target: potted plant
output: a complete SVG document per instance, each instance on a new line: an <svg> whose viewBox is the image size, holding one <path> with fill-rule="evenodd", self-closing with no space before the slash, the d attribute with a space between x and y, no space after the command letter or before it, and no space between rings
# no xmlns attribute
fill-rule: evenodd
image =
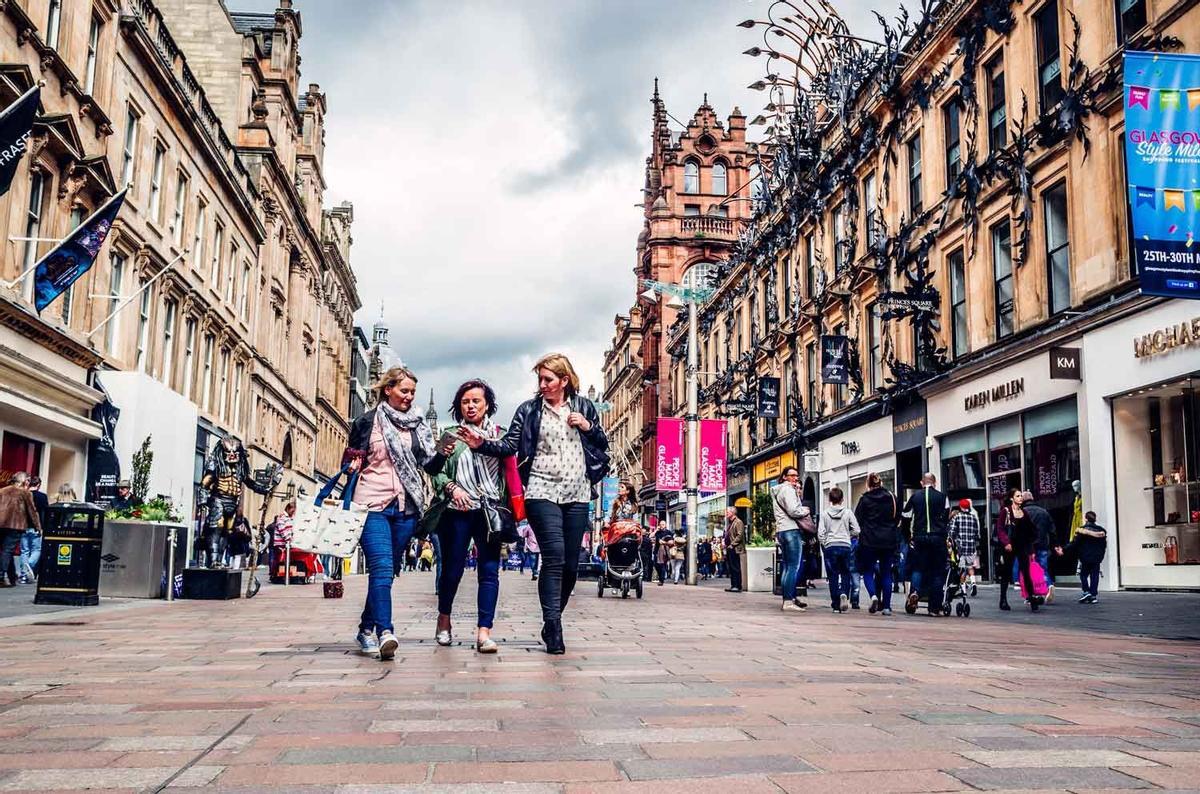
<svg viewBox="0 0 1200 794"><path fill-rule="evenodd" d="M754 494L751 509L750 534L748 542L744 567L745 590L752 592L770 592L774 589L775 523L773 502L770 489L765 487Z"/></svg>
<svg viewBox="0 0 1200 794"><path fill-rule="evenodd" d="M154 456L149 435L132 458L130 483L131 503L127 508L106 510L102 545L100 591L103 596L153 598L172 597L179 587L166 588L168 580L175 584L183 569L173 559L176 538L181 531L186 539L186 527L171 500L161 495L147 501L149 478Z"/></svg>

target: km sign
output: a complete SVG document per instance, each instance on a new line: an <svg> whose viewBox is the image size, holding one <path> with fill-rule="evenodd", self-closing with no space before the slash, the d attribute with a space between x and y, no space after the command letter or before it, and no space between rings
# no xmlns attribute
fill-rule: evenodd
<svg viewBox="0 0 1200 794"><path fill-rule="evenodd" d="M1050 361L1050 379L1058 379L1081 380L1081 352L1079 348L1056 347L1049 350Z"/></svg>

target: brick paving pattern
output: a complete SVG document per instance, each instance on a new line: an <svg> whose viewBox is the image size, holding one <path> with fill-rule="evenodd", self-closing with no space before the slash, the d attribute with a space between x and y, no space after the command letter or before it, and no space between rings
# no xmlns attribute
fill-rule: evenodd
<svg viewBox="0 0 1200 794"><path fill-rule="evenodd" d="M644 601L595 598L595 583L581 582L568 614L566 656L550 657L539 650L536 593L528 577L505 573L495 636L503 648L494 658L472 652L469 611L455 620L461 644L441 649L432 640L435 604L428 575L402 575L394 594L401 650L391 664L360 657L351 643L366 581L350 579L344 600L322 600L319 587L268 588L254 601L152 603L130 608L37 615L27 624L0 627L0 791L92 790L155 791L214 787L230 790L521 792L809 792L1042 791L1096 792L1138 790L1200 791L1200 644L1130 634L1128 625L1069 602L1047 607L1043 624L1027 614L1010 621L983 608L995 593L981 591L979 619L832 614L814 592L808 614L782 614L770 595L728 595L716 587L650 587ZM1189 637L1193 628L1166 627L1148 634ZM1099 632L1088 620L1124 627L1126 633ZM473 581L468 577L459 601L473 606ZM1168 601L1190 611L1191 600Z"/></svg>

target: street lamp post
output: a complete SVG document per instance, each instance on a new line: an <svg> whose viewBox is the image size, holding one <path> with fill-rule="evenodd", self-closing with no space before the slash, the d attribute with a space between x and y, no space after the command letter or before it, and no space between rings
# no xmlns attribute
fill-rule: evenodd
<svg viewBox="0 0 1200 794"><path fill-rule="evenodd" d="M697 585L698 496L698 461L699 457L698 410L698 361L697 348L698 326L698 305L708 299L713 293L713 289L702 286L681 286L649 280L642 280L646 290L642 295L652 299L658 294L672 296L669 305L678 308L686 306L688 313L687 353L686 364L686 443L687 449L685 466L686 478L687 566L687 585Z"/></svg>

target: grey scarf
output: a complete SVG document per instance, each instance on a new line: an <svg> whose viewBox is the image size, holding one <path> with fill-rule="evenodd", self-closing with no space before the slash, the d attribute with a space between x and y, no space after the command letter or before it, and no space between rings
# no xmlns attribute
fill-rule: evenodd
<svg viewBox="0 0 1200 794"><path fill-rule="evenodd" d="M407 412L400 412L385 402L380 402L377 411L377 420L392 463L408 497L413 500L419 512L423 512L427 503L427 495L421 465L434 454L434 441L431 430L419 408L413 407ZM401 430L411 431L413 444L405 443Z"/></svg>
<svg viewBox="0 0 1200 794"><path fill-rule="evenodd" d="M485 497L494 504L500 500L500 459L492 456L475 455L468 446L462 452L458 460L455 476L455 483L466 492L470 498L473 510L481 507L481 498ZM500 437L500 429L491 418L485 418L482 425L471 427L486 438L492 440Z"/></svg>

